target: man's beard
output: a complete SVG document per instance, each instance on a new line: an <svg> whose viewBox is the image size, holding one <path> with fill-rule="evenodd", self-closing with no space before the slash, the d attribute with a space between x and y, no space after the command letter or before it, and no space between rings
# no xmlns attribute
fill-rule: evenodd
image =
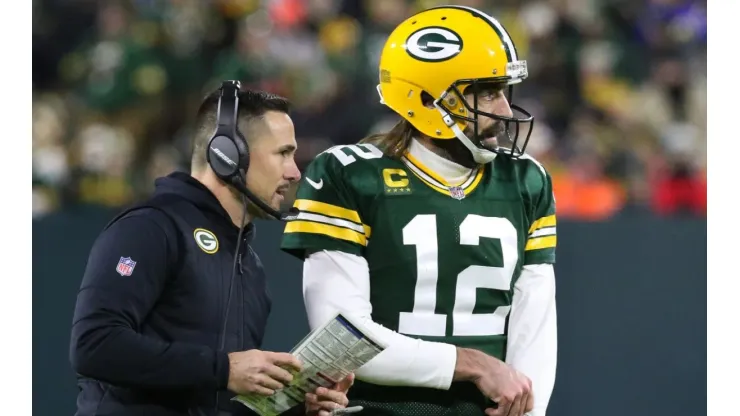
<svg viewBox="0 0 740 416"><path fill-rule="evenodd" d="M492 151L497 149L500 140L505 140L507 132L504 122L498 121L482 130L479 130L476 136L472 125L465 128L463 132L471 141L474 145L479 146ZM474 160L472 152L458 139L436 139L432 142L443 151L450 160L469 168L475 168L479 164Z"/></svg>
<svg viewBox="0 0 740 416"><path fill-rule="evenodd" d="M499 141L506 138L506 132L507 130L504 122L500 121L495 121L493 124L482 130L479 130L476 136L474 130L470 125L464 131L467 137L469 137L473 143L489 150L493 151L497 149L499 145Z"/></svg>

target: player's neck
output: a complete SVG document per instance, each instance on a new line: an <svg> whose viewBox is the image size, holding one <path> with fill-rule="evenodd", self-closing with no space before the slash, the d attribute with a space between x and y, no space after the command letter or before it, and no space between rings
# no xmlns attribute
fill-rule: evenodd
<svg viewBox="0 0 740 416"><path fill-rule="evenodd" d="M445 150L436 146L428 139L423 138L419 139L414 138L409 145L409 153L426 167L434 172L451 184L458 184L464 182L469 176L472 169L452 161L449 155L444 154Z"/></svg>
<svg viewBox="0 0 740 416"><path fill-rule="evenodd" d="M464 167L471 169L478 167L478 163L476 163L471 152L460 140L452 139L448 139L444 140L440 139L436 139L422 135L414 139L417 140L429 150L435 154Z"/></svg>

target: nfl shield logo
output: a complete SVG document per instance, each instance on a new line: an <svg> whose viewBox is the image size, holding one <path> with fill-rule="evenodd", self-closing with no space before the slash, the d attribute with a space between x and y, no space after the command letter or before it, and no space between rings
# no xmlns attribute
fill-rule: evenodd
<svg viewBox="0 0 740 416"><path fill-rule="evenodd" d="M461 200L465 198L465 194L463 189L459 186L449 187L449 191L452 197L458 200Z"/></svg>
<svg viewBox="0 0 740 416"><path fill-rule="evenodd" d="M135 268L136 262L129 257L121 257L117 265L116 270L121 276L130 276Z"/></svg>

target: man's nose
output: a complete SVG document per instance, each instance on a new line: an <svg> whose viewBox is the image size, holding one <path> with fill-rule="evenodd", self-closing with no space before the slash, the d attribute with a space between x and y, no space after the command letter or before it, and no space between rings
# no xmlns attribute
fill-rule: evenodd
<svg viewBox="0 0 740 416"><path fill-rule="evenodd" d="M513 117L513 112L506 96L502 96L496 100L495 99L494 105L494 109L493 113L497 115L510 118Z"/></svg>
<svg viewBox="0 0 740 416"><path fill-rule="evenodd" d="M288 168L284 177L287 180L291 182L298 182L301 178L301 174L299 169L296 163L295 164L295 160L291 160L289 164Z"/></svg>

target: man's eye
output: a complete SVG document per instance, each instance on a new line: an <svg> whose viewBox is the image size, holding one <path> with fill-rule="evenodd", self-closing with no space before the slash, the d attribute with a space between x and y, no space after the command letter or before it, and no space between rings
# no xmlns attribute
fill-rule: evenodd
<svg viewBox="0 0 740 416"><path fill-rule="evenodd" d="M493 100L498 98L499 97L503 94L503 90L501 89L491 89L484 92L484 98L489 100Z"/></svg>

